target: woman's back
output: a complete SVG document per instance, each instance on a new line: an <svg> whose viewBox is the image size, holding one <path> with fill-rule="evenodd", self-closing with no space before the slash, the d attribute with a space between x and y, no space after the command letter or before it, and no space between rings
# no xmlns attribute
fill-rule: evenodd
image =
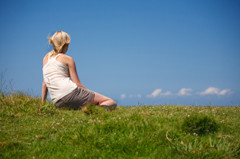
<svg viewBox="0 0 240 159"><path fill-rule="evenodd" d="M65 32L61 31L57 31L53 36L48 38L54 49L44 57L43 62L43 74L44 80L42 86L42 101L44 102L46 98L48 90L52 100L56 107L60 108L66 106L74 109L78 109L88 104L93 103L99 103L99 105L108 107L106 109L111 109L116 107L116 102L113 100L98 93L88 90L85 86L81 84L76 70L76 66L73 58L64 54L67 52L69 43L71 39L69 35Z"/></svg>
<svg viewBox="0 0 240 159"><path fill-rule="evenodd" d="M50 52L47 56L47 60L48 59L46 63L43 67L43 74L44 80L48 88L50 96L53 101L53 103L57 102L60 99L74 90L77 86L77 85L70 80L70 78L68 68L66 65L56 59L61 55L65 56L64 55L60 53L58 54L54 57L50 58Z"/></svg>

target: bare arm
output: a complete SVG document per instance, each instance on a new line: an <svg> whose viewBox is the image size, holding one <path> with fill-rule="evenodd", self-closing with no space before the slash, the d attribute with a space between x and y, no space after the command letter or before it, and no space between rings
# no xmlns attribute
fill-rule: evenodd
<svg viewBox="0 0 240 159"><path fill-rule="evenodd" d="M48 91L48 90L44 81L43 80L42 87L42 102L44 103L46 99ZM43 66L47 63L48 57L47 59L48 55L47 53L43 60Z"/></svg>
<svg viewBox="0 0 240 159"><path fill-rule="evenodd" d="M86 88L86 87L82 85L79 79L77 74L76 67L74 60L70 57L69 56L68 64L70 76L71 80L79 87L81 87Z"/></svg>
<svg viewBox="0 0 240 159"><path fill-rule="evenodd" d="M44 103L46 99L48 90L44 81L43 80L42 87L42 102Z"/></svg>

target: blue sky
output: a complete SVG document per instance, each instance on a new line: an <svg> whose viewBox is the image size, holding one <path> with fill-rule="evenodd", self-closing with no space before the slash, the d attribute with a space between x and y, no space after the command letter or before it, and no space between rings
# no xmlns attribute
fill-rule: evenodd
<svg viewBox="0 0 240 159"><path fill-rule="evenodd" d="M119 105L158 105L165 104L198 105L240 105L240 6L240 2L236 0L203 0L199 1L191 0L173 0L169 1L149 0L122 0L110 1L106 0L64 1L47 0L35 1L30 0L16 1L9 0L1 3L0 10L1 23L0 54L0 72L7 81L11 81L12 89L23 91L36 96L41 96L42 72L42 59L47 52L51 50L48 44L47 36L52 35L55 31L62 30L70 34L72 40L67 54L75 59L79 76L82 83L90 89L115 99Z"/></svg>

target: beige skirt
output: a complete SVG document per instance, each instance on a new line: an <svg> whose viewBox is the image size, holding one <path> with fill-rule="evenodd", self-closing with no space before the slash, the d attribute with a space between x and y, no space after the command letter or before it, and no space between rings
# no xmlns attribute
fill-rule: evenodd
<svg viewBox="0 0 240 159"><path fill-rule="evenodd" d="M70 93L59 100L55 103L55 106L58 108L65 108L76 109L74 110L80 109L84 106L91 103L93 100L95 96L95 94L94 92L87 89L80 87L78 87Z"/></svg>

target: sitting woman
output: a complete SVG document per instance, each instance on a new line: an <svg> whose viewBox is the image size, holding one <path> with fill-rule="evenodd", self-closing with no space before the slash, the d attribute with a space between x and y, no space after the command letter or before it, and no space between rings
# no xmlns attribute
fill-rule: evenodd
<svg viewBox="0 0 240 159"><path fill-rule="evenodd" d="M109 110L115 109L117 105L115 101L107 97L95 92L89 90L84 86L81 83L78 77L76 69L75 63L72 57L66 55L70 41L70 36L65 32L61 31L57 31L53 36L49 38L49 42L53 45L53 50L46 54L43 60L43 78L44 78L42 86L42 102L46 101L46 98L48 91L53 102L57 108L69 107L73 109L81 109L81 107L92 103L97 104L104 107Z"/></svg>

